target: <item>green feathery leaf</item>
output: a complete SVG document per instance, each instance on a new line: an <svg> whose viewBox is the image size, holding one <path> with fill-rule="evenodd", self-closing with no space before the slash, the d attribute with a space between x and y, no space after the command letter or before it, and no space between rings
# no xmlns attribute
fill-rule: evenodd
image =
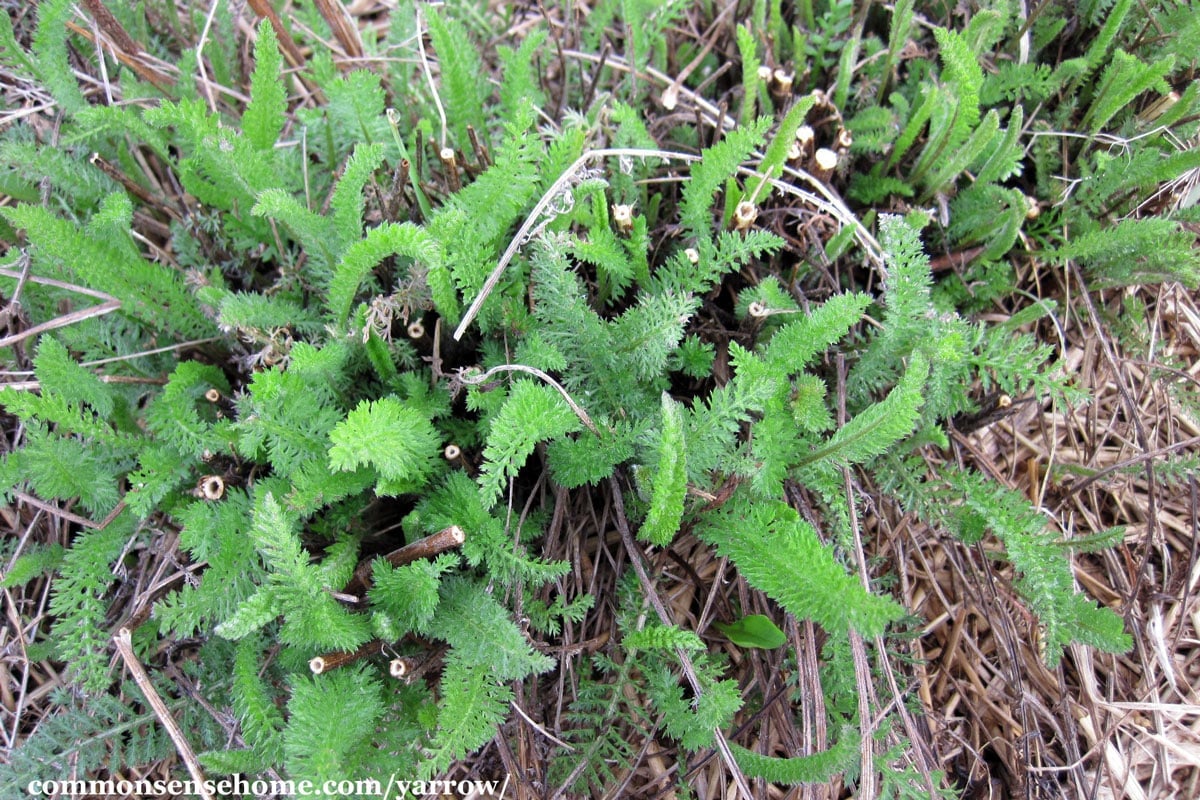
<svg viewBox="0 0 1200 800"><path fill-rule="evenodd" d="M257 150L272 150L283 129L287 105L286 92L282 83L283 73L282 58L273 26L265 18L259 25L254 49L255 67L251 80L250 99L242 118L242 130Z"/></svg>
<svg viewBox="0 0 1200 800"><path fill-rule="evenodd" d="M727 504L721 512L703 521L695 530L702 539L716 546L716 552L731 558L749 584L765 593L798 619L812 619L834 634L854 630L866 636L877 636L889 622L899 618L903 610L886 597L871 594L835 560L833 552L818 540L816 531L789 507L780 503L752 503L746 499Z"/></svg>
<svg viewBox="0 0 1200 800"><path fill-rule="evenodd" d="M351 471L365 465L373 466L380 474L379 493L384 494L397 494L416 491L433 470L442 439L427 417L393 397L385 397L373 402L364 400L341 422L336 425L330 435L329 463L333 470Z"/></svg>
<svg viewBox="0 0 1200 800"><path fill-rule="evenodd" d="M315 676L296 676L293 680L291 697L288 702L288 721L283 740L285 761L290 778L311 780L318 785L325 781L340 781L358 773L353 767L361 756L356 750L371 747L377 725L385 711L381 683L358 664Z"/></svg>
<svg viewBox="0 0 1200 800"><path fill-rule="evenodd" d="M827 750L809 755L786 758L779 758L761 755L731 742L730 747L739 766L748 777L763 779L770 783L790 786L820 784L826 784L838 774L851 768L858 755L858 739L851 728L844 728L837 742Z"/></svg>
<svg viewBox="0 0 1200 800"><path fill-rule="evenodd" d="M448 642L452 646L457 657L465 663L487 668L496 680L518 680L530 674L543 672L551 668L554 662L548 657L534 651L509 614L481 584L462 578L448 578L443 581L440 601L436 614L422 632Z"/></svg>
<svg viewBox="0 0 1200 800"><path fill-rule="evenodd" d="M771 122L769 118L763 117L749 125L740 127L728 133L718 143L702 152L701 161L693 166L690 179L684 188L680 216L683 226L703 242L710 241L712 225L711 212L714 202L714 195L761 144Z"/></svg>
<svg viewBox="0 0 1200 800"><path fill-rule="evenodd" d="M641 629L627 632L621 642L623 648L628 652L636 650L670 650L681 649L691 651L703 650L706 646L696 633L671 625L651 624L650 623Z"/></svg>
<svg viewBox="0 0 1200 800"><path fill-rule="evenodd" d="M506 719L513 696L511 690L496 679L486 665L464 661L452 653L446 660L440 685L441 693L436 732L421 766L422 774L427 776L441 773L454 761L484 745L496 735L496 729Z"/></svg>
<svg viewBox="0 0 1200 800"><path fill-rule="evenodd" d="M799 619L812 619L834 634L843 634L852 628L867 637L881 634L886 624L900 617L903 610L888 598L868 593L856 577L848 573L835 559L831 550L820 542L814 529L801 519L794 510L784 504L738 500L726 504L720 513L708 517L695 529L702 539L716 546L719 554L730 557L749 584L762 591Z"/></svg>
<svg viewBox="0 0 1200 800"><path fill-rule="evenodd" d="M653 481L653 492L649 511L645 521L638 532L639 538L661 547L669 544L678 530L683 514L687 485L686 450L683 428L683 418L679 406L665 391L662 395L662 428L658 451L658 464Z"/></svg>
<svg viewBox="0 0 1200 800"><path fill-rule="evenodd" d="M484 463L480 471L480 495L485 505L491 507L500 496L506 482L514 476L539 441L558 438L581 427L580 421L557 392L548 386L523 378L513 382L508 396L498 415L493 421L483 454Z"/></svg>

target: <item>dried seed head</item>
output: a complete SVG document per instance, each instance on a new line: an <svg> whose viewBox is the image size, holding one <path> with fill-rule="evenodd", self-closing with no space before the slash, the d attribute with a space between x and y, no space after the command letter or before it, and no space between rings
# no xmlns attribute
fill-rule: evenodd
<svg viewBox="0 0 1200 800"><path fill-rule="evenodd" d="M201 478L198 487L200 495L205 499L211 501L215 501L222 498L225 491L225 484L222 478L217 475L208 475Z"/></svg>
<svg viewBox="0 0 1200 800"><path fill-rule="evenodd" d="M205 399L212 403L217 403L222 399L222 395L220 391L214 387L205 392Z"/></svg>
<svg viewBox="0 0 1200 800"><path fill-rule="evenodd" d="M748 229L756 220L758 211L754 205L748 201L743 200L737 206L734 213L734 226L736 230L743 231Z"/></svg>
<svg viewBox="0 0 1200 800"><path fill-rule="evenodd" d="M407 326L407 335L412 339L421 339L425 334L425 329L422 322L419 320L415 320Z"/></svg>
<svg viewBox="0 0 1200 800"><path fill-rule="evenodd" d="M445 447L443 453L444 458L448 461L453 462L459 459L463 455L461 450L456 444L450 444Z"/></svg>
<svg viewBox="0 0 1200 800"><path fill-rule="evenodd" d="M695 248L688 248L683 252L690 263L695 264L699 264L700 256L698 250Z"/></svg>
<svg viewBox="0 0 1200 800"><path fill-rule="evenodd" d="M622 233L628 233L632 228L633 213L632 212L632 206L623 204L613 204L611 208L611 212L614 223L618 230Z"/></svg>

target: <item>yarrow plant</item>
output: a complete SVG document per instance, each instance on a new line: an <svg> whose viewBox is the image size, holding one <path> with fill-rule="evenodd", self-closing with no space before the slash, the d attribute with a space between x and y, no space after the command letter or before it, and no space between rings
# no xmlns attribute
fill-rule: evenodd
<svg viewBox="0 0 1200 800"><path fill-rule="evenodd" d="M225 3L202 21L210 50L183 48L170 81L147 54L88 48L71 3L49 0L17 24L0 20L0 64L60 115L53 138L29 119L4 130L4 294L22 301L3 345L23 379L0 391L13 446L0 464L6 498L58 520L55 534L6 545L9 589L50 578L47 611L22 634L26 658L62 666L57 709L29 731L1 770L13 788L71 769L90 774L158 760L175 748L111 658L113 633L132 629L133 657L151 666L151 687L191 742L195 770L321 781L402 774L431 780L495 740L493 767L516 764L505 739L515 712L544 732L555 766L535 780L569 797L619 785L644 757L623 734L640 725L673 748L681 792L712 754L739 786L842 781L893 793L945 789L944 775L882 768L907 746L896 719L860 694L882 674L891 636L915 625L888 587L888 567L865 560L863 518L890 502L967 545L984 542L1032 619L1046 665L1057 666L1072 643L1117 653L1132 647L1120 617L1074 585L1070 541L1027 499L966 463L939 463L960 422L1001 396L1064 404L1086 400L1042 342L1014 325L979 322L971 314L1005 289L1004 259L1019 245L1082 267L1108 286L1197 275L1188 211L1137 216L1140 190L1200 163L1169 144L1198 101L1193 83L1127 155L1087 143L1067 156L1044 145L1050 124L1133 134L1140 123L1122 109L1145 91L1166 95L1181 53L1137 51L1121 1L1078 59L983 61L1027 38L1008 3L984 4L960 31L935 26L925 42L937 55L910 59L915 3L897 2L877 39L845 2L789 27L778 3L760 3L736 32L738 113L727 114L703 96L719 57L701 46L672 56L664 44L687 4L598 3L579 41L597 55L580 86L568 61L554 80L534 69L565 55L542 25L493 53L480 50L477 10L402 3L385 27L352 33L324 3L256 23L247 96L213 90L243 80L231 41L239 20ZM750 725L778 696L793 697L801 632L825 667L821 747L799 755L756 744ZM654 567L686 570L700 551L741 582L740 608L721 598L721 628L713 627L712 600L667 606ZM734 677L737 649L781 652L788 685L749 686ZM104 36L181 11L86 3ZM935 279L930 251L973 252L964 283ZM691 109L672 132L637 110L650 95ZM789 207L829 228L819 245L786 234ZM92 58L115 79L98 94L76 80L71 64ZM841 283L805 283L806 262L845 262ZM1032 23L1036 54L1064 17L1054 8ZM358 69L321 48L325 33L378 69ZM605 593L581 577L603 560L615 572ZM1052 177L1070 167L1080 173L1068 204ZM1050 119L1032 116L1047 99L1078 94ZM624 58L599 44L619 29Z"/></svg>

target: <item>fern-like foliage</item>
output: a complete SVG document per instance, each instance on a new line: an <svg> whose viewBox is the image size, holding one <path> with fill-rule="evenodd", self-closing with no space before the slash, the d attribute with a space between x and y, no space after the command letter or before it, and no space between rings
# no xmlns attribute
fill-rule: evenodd
<svg viewBox="0 0 1200 800"><path fill-rule="evenodd" d="M885 153L899 133L896 115L892 110L882 106L869 106L845 122L846 126L853 136L851 152L858 153Z"/></svg>
<svg viewBox="0 0 1200 800"><path fill-rule="evenodd" d="M171 374L161 394L157 396L147 413L147 426L159 442L165 443L183 455L198 459L207 451L211 453L224 450L231 442L230 421L218 419L215 404L205 396L214 390L220 394L229 393L229 384L219 369L192 361L179 363Z"/></svg>
<svg viewBox="0 0 1200 800"><path fill-rule="evenodd" d="M117 454L97 443L90 443L78 438L64 438L53 433L42 424L34 424L27 430L24 447L9 457L9 467L40 496L47 499L78 500L84 510L99 517L109 512L120 499L116 478L122 471L122 463L113 457Z"/></svg>
<svg viewBox="0 0 1200 800"><path fill-rule="evenodd" d="M680 746L690 752L712 745L714 731L726 727L743 704L736 680L720 679L721 665L717 658L702 653L692 657L700 695L690 700L685 697L677 672L662 658L651 667L647 682L647 690L654 703L654 707L662 713L664 729L668 735L679 741Z"/></svg>
<svg viewBox="0 0 1200 800"><path fill-rule="evenodd" d="M1025 222L1029 203L1019 190L1003 189L993 184L979 182L958 195L952 202L952 222L948 233L961 246L981 244L985 247L978 257L984 261L998 260L1013 247Z"/></svg>
<svg viewBox="0 0 1200 800"><path fill-rule="evenodd" d="M480 494L486 506L491 506L500 497L505 485L516 473L533 450L538 441L560 437L581 427L580 422L561 396L547 385L523 378L514 381L503 406L492 423L480 478Z"/></svg>
<svg viewBox="0 0 1200 800"><path fill-rule="evenodd" d="M785 317L788 321L772 335L761 353L761 357L769 367L791 374L799 373L812 359L842 338L860 319L870 302L870 297L860 293L846 293L837 295L814 309L807 315L799 319L794 316Z"/></svg>
<svg viewBox="0 0 1200 800"><path fill-rule="evenodd" d="M281 78L282 70L282 60L273 26L265 19L259 25L255 44L255 67L251 81L251 98L242 118L242 130L256 148L262 150L272 149L284 128L287 99Z"/></svg>
<svg viewBox="0 0 1200 800"><path fill-rule="evenodd" d="M951 141L962 141L964 132L973 128L980 121L979 92L983 82L983 72L966 37L954 31L942 28L934 28L934 34L939 46L939 56L943 63L943 79L954 88L958 103L958 118L955 123L956 134L952 135Z"/></svg>
<svg viewBox="0 0 1200 800"><path fill-rule="evenodd" d="M427 16L429 31L438 59L441 76L441 97L447 111L447 118L453 122L459 146L465 149L469 141L467 126L473 126L476 131L485 132L487 128L484 112L484 89L486 84L479 79L483 72L476 45L471 41L462 23L431 9Z"/></svg>
<svg viewBox="0 0 1200 800"><path fill-rule="evenodd" d="M288 513L271 494L267 492L256 506L250 534L269 571L269 580L253 595L241 603L235 612L217 627L217 632L229 639L241 639L282 614L285 620L279 634L282 641L313 648L352 650L370 638L368 623L364 617L350 614L328 594L328 587L346 585L355 562L343 559L340 566L331 562L321 565L328 569L312 565L295 531L296 517Z"/></svg>
<svg viewBox="0 0 1200 800"><path fill-rule="evenodd" d="M684 190L680 214L681 223L702 245L710 242L711 219L710 215L715 194L736 171L738 167L762 141L771 121L764 117L731 132L717 144L706 150L692 172L691 178ZM701 256L705 256L706 248L701 247Z"/></svg>
<svg viewBox="0 0 1200 800"><path fill-rule="evenodd" d="M51 631L58 657L70 665L71 673L83 690L91 694L103 691L110 682L107 653L110 634L104 622L108 608L105 598L114 579L113 564L126 546L132 533L129 515L120 516L105 529L88 532L77 537L63 557L60 578L55 582L49 610L56 617Z"/></svg>
<svg viewBox="0 0 1200 800"><path fill-rule="evenodd" d="M279 475L290 475L299 471L309 461L325 461L331 431L341 421L341 415L332 403L331 386L321 381L319 376L307 376L294 365L285 370L271 369L256 373L249 386L249 391L238 399L238 450L248 458L268 460Z"/></svg>
<svg viewBox="0 0 1200 800"><path fill-rule="evenodd" d="M468 563L474 567L484 565L489 573L506 582L522 581L538 586L569 572L569 564L562 562L550 562L528 555L507 529L504 519L496 517L484 503L477 484L464 472L456 471L450 473L441 484L430 490L418 506L415 521L423 532L430 534L456 524L468 534L461 550Z"/></svg>
<svg viewBox="0 0 1200 800"><path fill-rule="evenodd" d="M495 677L486 665L465 661L453 655L447 658L441 684L441 703L438 712L437 731L426 749L419 773L424 778L442 773L453 761L480 747L494 736L496 728L506 719L513 696L512 691Z"/></svg>
<svg viewBox="0 0 1200 800"><path fill-rule="evenodd" d="M395 398L386 397L373 402L364 401L330 432L331 447L329 453L331 467L336 470L351 471L365 464L373 467L380 475L379 494L398 494L418 489L433 469L441 442L439 434L430 423L429 418Z"/></svg>
<svg viewBox="0 0 1200 800"><path fill-rule="evenodd" d="M544 99L544 92L535 70L534 55L545 44L548 34L543 28L533 31L523 39L519 47L515 49L504 46L498 47L498 55L503 65L503 76L500 92L500 107L505 110L504 118L512 118L525 102L532 102L535 107L542 107Z"/></svg>
<svg viewBox="0 0 1200 800"><path fill-rule="evenodd" d="M546 82L537 67L562 62L543 28L500 50L501 81L486 80L493 58L475 43L483 15L451 5L391 16L390 26L364 28L364 49L379 71L350 69L308 38L324 24L309 3L288 34L312 55L286 77L279 30L257 24L251 66L237 37L236 4L218 4L206 19L208 83L242 89L210 97L189 80L144 87L145 72L84 45L65 0L47 0L31 15L0 18L0 67L29 95L57 104L54 147L19 117L0 136L0 238L11 244L4 296L20 294L12 355L32 362L32 389L0 388L0 405L18 421L13 450L0 457L0 492L32 494L88 519L58 544L25 541L2 586L49 580L48 637L24 643L32 655L62 661L91 707L62 696L2 767L0 786L150 763L174 751L130 688L114 679L108 649L115 591L143 529L176 531L184 581L171 584L137 635L144 662L213 774L272 772L292 780L443 774L504 730L519 684L527 696L556 664L542 638L586 629L593 600L542 547L594 485L631 474L626 506L643 543L669 548L679 530L692 531L754 589L827 633L821 676L830 730L853 729L860 706L848 632L879 636L903 611L863 583L847 551L846 472L862 472L908 509L971 544L983 540L1036 618L1051 664L1071 641L1114 651L1129 646L1118 617L1074 588L1071 553L1113 542L1116 532L1064 543L1020 496L962 467L928 478L918 448L947 443L946 421L975 412L978 392L1081 398L1026 327L1055 309L1038 301L999 326L959 315L1009 298L1011 250L1085 266L1097 286L1200 277L1189 208L1155 217L1152 211L1200 162L1172 143L1193 138L1200 87L1180 88L1194 21L1161 9L1161 37L1139 33L1129 0L1085 2L1075 27L1053 6L1033 16L1028 43L1009 3L982 4L958 30L913 26L915 3L896 2L886 44L857 23L852 1L798 5L793 28L781 3L756 3L732 30L743 92L735 126L661 125L640 116L649 74L676 73L701 108L712 52L666 50L688 3L597 0L581 27L584 45L625 48L617 80L603 60ZM572 797L615 784L636 768L638 731L674 746L681 768L758 702L694 630L647 622L645 588L627 574L617 587L615 636L577 670L562 718L566 751L545 777ZM885 259L881 286L848 284L814 297L791 231L796 203L772 195L811 110L818 144L840 150L827 196L909 213L878 219ZM844 731L826 753L787 758L733 747L743 773L772 782L802 785L856 772L857 741ZM370 640L431 660L409 684L386 677L374 655L313 677L310 657L357 650ZM227 717L219 727L158 668L154 636L203 641L199 655L170 662ZM364 553L386 552L454 525L467 533L459 549L399 567L378 557L365 582ZM723 631L737 647L783 647L787 637L767 618L746 615ZM930 247L970 252L975 262L935 276L915 226L942 210ZM840 259L874 222L868 208L813 255ZM175 30L150 38L130 3L111 10L157 56L175 47ZM113 297L119 308L56 328L29 330L94 302L88 291ZM579 159L605 147L700 152L686 158ZM444 334L487 285L476 328L454 344ZM793 102L759 66L801 65ZM464 155L455 178L428 156L430 141ZM729 230L740 202L760 205L759 230ZM1064 35L1075 58L1052 65L1045 54ZM1081 128L1122 137L1101 142L1056 133ZM178 75L196 74L202 54L188 48ZM81 88L76 73L103 66L104 81ZM850 365L843 395L831 368L836 356ZM810 523L793 507L797 492L815 501ZM1163 468L1179 478L1195 461L1181 456ZM908 779L898 770L883 785L900 793ZM1136 101L1176 89L1150 109Z"/></svg>
<svg viewBox="0 0 1200 800"><path fill-rule="evenodd" d="M547 656L534 652L507 612L482 585L463 578L449 578L443 581L437 613L423 629L425 633L448 642L462 663L488 669L495 680L514 680L549 669L554 664Z"/></svg>
<svg viewBox="0 0 1200 800"><path fill-rule="evenodd" d="M1118 286L1178 280L1190 286L1200 285L1200 255L1194 245L1194 237L1177 222L1163 217L1126 219L1109 228L1095 228L1081 233L1048 254L1051 258L1077 261L1088 266L1102 284Z"/></svg>
<svg viewBox="0 0 1200 800"><path fill-rule="evenodd" d="M662 400L662 430L658 448L658 465L653 484L653 495L647 517L638 533L639 537L654 544L664 545L669 543L678 529L683 512L687 478L685 442L683 436L683 419L679 406L664 392Z"/></svg>
<svg viewBox="0 0 1200 800"><path fill-rule="evenodd" d="M370 596L375 612L389 615L395 626L392 632L397 635L389 637L394 639L410 630L423 629L428 626L439 603L439 588L442 576L457 564L457 557L443 556L431 562L421 561L399 567L393 567L381 558L373 563L372 582Z"/></svg>
<svg viewBox="0 0 1200 800"><path fill-rule="evenodd" d="M34 543L13 561L0 580L0 588L13 588L22 586L40 575L47 573L57 568L63 560L64 548L56 544L46 546Z"/></svg>
<svg viewBox="0 0 1200 800"><path fill-rule="evenodd" d="M911 433L917 421L919 411L924 399L922 393L929 370L928 364L922 355L915 353L901 380L885 399L868 407L852 418L817 450L802 459L805 468L820 471L834 465L846 466L865 462L888 451L896 442Z"/></svg>
<svg viewBox="0 0 1200 800"><path fill-rule="evenodd" d="M1100 608L1075 590L1070 562L1054 544L1057 538L1047 527L1047 520L1021 495L998 486L975 473L957 470L948 471L932 484L905 477L906 469L897 463L891 472L902 500L927 519L948 529L967 542L976 542L989 531L997 537L1019 575L1015 587L1038 617L1041 631L1040 641L1047 664L1057 665L1067 644L1077 641L1108 652L1126 652L1132 645L1132 639L1124 632L1121 618L1110 609Z"/></svg>
<svg viewBox="0 0 1200 800"><path fill-rule="evenodd" d="M695 296L677 290L640 292L635 303L614 320L605 320L589 306L584 288L569 267L559 242L547 238L534 253L533 274L536 303L535 318L541 323L538 339L553 348L540 351L543 367L562 370L567 390L574 393L586 392L588 413L636 419L656 414L660 392L667 387L662 376L684 336L685 326L697 307Z"/></svg>
<svg viewBox="0 0 1200 800"><path fill-rule="evenodd" d="M238 642L233 669L233 684L231 690L243 738L253 756L258 762L257 772L281 762L283 753L283 740L284 718L276 702L277 698L258 674L260 655L263 643L258 636L249 636Z"/></svg>
<svg viewBox="0 0 1200 800"><path fill-rule="evenodd" d="M608 785L624 766L630 765L638 751L623 725L649 728L655 723L647 717L647 707L641 703L630 703L619 688L633 681L639 661L634 654L628 654L619 662L598 654L591 659L591 667L564 716L568 726L564 732L566 739L577 745L576 753L562 754L552 762L552 776L561 781L578 768L578 776L570 789L575 792L586 792L590 786Z"/></svg>
<svg viewBox="0 0 1200 800"><path fill-rule="evenodd" d="M1090 107L1084 116L1083 123L1093 134L1100 131L1123 109L1135 98L1143 92L1153 89L1165 95L1171 89L1164 79L1174 65L1174 56L1167 56L1151 64L1147 64L1118 48L1112 55L1111 61L1103 74Z"/></svg>
<svg viewBox="0 0 1200 800"><path fill-rule="evenodd" d="M994 106L1004 102L1012 102L1023 100L1035 103L1043 101L1059 88L1054 72L1049 65L1040 63L1001 62L997 66L997 72L986 74L980 90L980 101L983 106Z"/></svg>
<svg viewBox="0 0 1200 800"><path fill-rule="evenodd" d="M373 777L359 772L354 766L362 763L365 752L374 747L376 727L384 713L383 688L378 678L356 665L317 676L299 676L294 679L287 708L289 721L283 739L284 755L289 774L298 780L309 779L317 785L328 780L338 781L351 777Z"/></svg>
<svg viewBox="0 0 1200 800"><path fill-rule="evenodd" d="M121 313L138 320L150 329L183 339L204 337L213 334L213 325L201 313L186 291L180 276L163 265L150 263L135 250L129 237L133 208L125 194L113 194L103 199L100 213L113 213L115 225L102 233L89 231L38 206L25 205L4 209L4 216L13 226L24 229L38 259L45 259L46 273L77 281L90 288L113 295L121 302Z"/></svg>
<svg viewBox="0 0 1200 800"><path fill-rule="evenodd" d="M763 755L731 743L731 749L740 767L748 777L765 779L771 783L789 785L822 784L850 768L858 757L858 739L850 728L845 728L835 743L828 750L808 755L782 758Z"/></svg>
<svg viewBox="0 0 1200 800"><path fill-rule="evenodd" d="M1200 155L1193 150L1176 150L1165 144L1153 147L1148 145L1126 153L1112 153L1102 150L1091 151L1080 165L1083 179L1071 197L1080 207L1099 216L1108 213L1127 214L1134 211L1154 191L1164 184L1178 179L1200 166Z"/></svg>
<svg viewBox="0 0 1200 800"><path fill-rule="evenodd" d="M23 61L32 67L41 81L49 90L58 104L69 113L78 111L85 106L86 102L73 75L70 67L66 24L71 16L71 3L67 0L52 0L38 7L37 25L32 44L33 57L31 65L28 58Z"/></svg>
<svg viewBox="0 0 1200 800"><path fill-rule="evenodd" d="M266 570L259 561L253 538L245 534L254 505L244 489L234 489L227 492L221 502L195 501L176 509L176 520L181 526L180 545L196 562L205 562L209 565L196 583L190 583L155 606L155 615L163 627L182 636L193 636L197 630L209 628L229 618L242 603L254 595L266 578Z"/></svg>
<svg viewBox="0 0 1200 800"><path fill-rule="evenodd" d="M467 297L473 297L479 292L508 242L511 227L524 217L540 191L544 191L555 178L543 176L540 170L547 169L545 147L528 130L533 122L532 110L525 104L521 114L508 123L505 136L497 150L494 164L452 197L432 216L426 229L442 245L445 273L440 268L429 274L437 311L456 321L460 313L455 288ZM483 305L479 321L484 330L490 330L499 318L503 295L502 291ZM578 157L577 152L567 163Z"/></svg>
<svg viewBox="0 0 1200 800"><path fill-rule="evenodd" d="M881 237L887 256L887 273L884 286L885 324L863 353L848 378L848 393L851 398L862 401L883 380L896 375L900 365L900 359L908 354L919 340L927 338L929 317L937 313L931 303L932 277L916 231L896 217L885 217L881 222Z"/></svg>
<svg viewBox="0 0 1200 800"><path fill-rule="evenodd" d="M27 80L36 74L36 68L30 56L18 42L13 27L12 19L7 16L0 20L0 60L16 74Z"/></svg>
<svg viewBox="0 0 1200 800"><path fill-rule="evenodd" d="M70 356L66 348L55 338L48 336L39 341L35 365L35 372L43 392L59 396L69 404L75 404L81 407L86 403L102 418L107 418L113 413L114 401L113 394L97 376L77 364Z"/></svg>
<svg viewBox="0 0 1200 800"><path fill-rule="evenodd" d="M730 556L750 585L763 591L796 617L814 620L831 632L840 634L853 629L868 636L880 634L888 622L898 619L903 610L889 599L868 593L857 579L838 563L831 550L820 542L814 529L800 519L796 511L781 503L742 502L728 504L717 514L709 516L696 528L699 536L717 548L719 554Z"/></svg>
<svg viewBox="0 0 1200 800"><path fill-rule="evenodd" d="M125 698L142 697L133 682L121 683L113 694L99 693L82 700L60 690L56 710L40 721L31 735L0 764L0 799L14 800L27 795L27 788L31 781L62 780L73 768L78 776L94 775L110 763L149 763L175 753L170 739L149 708L133 708ZM169 710L189 733L189 739L197 747L216 747L224 734L206 713L188 698L177 698L167 681L155 680L156 689L164 699ZM215 675L209 690L220 686L222 680ZM209 700L220 700L210 695Z"/></svg>

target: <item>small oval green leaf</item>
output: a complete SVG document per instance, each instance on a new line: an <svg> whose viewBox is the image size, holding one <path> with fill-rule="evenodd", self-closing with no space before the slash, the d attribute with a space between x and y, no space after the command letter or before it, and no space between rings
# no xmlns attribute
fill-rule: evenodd
<svg viewBox="0 0 1200 800"><path fill-rule="evenodd" d="M786 643L786 636L770 619L762 615L748 615L737 621L729 624L715 622L714 624L730 641L741 647L767 649L774 649Z"/></svg>

